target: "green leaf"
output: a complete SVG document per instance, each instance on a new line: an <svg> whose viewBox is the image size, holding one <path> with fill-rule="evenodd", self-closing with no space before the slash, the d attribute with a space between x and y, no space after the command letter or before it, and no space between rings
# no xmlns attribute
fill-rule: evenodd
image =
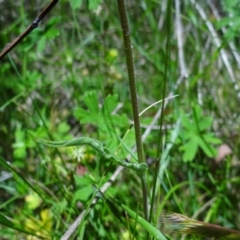
<svg viewBox="0 0 240 240"><path fill-rule="evenodd" d="M83 109L80 108L75 110L74 114L76 118L80 119L82 123L89 123L99 128L103 133L108 134L112 134L113 130L115 132L117 127L124 127L128 125L128 120L125 114L120 116L114 113L113 115L112 111L117 107L118 103L118 99L117 95L108 95L105 100L103 104L103 107L99 107L99 105L97 97L96 92L90 92L85 95L83 99L85 104L86 104L88 109L87 110Z"/></svg>
<svg viewBox="0 0 240 240"><path fill-rule="evenodd" d="M60 122L57 127L58 132L63 134L68 132L70 129L69 125L65 122Z"/></svg>
<svg viewBox="0 0 240 240"><path fill-rule="evenodd" d="M0 213L0 224L1 224L8 227L13 228L14 228L14 223L13 223L7 219L4 215Z"/></svg>
<svg viewBox="0 0 240 240"><path fill-rule="evenodd" d="M199 140L199 145L200 147L208 157L212 157L216 156L216 150L205 141L201 138Z"/></svg>
<svg viewBox="0 0 240 240"><path fill-rule="evenodd" d="M89 110L92 114L95 113L93 114L98 114L99 110L98 103L99 105L97 95L95 91L94 92L90 92L86 93L84 97L83 96L83 100L87 106Z"/></svg>
<svg viewBox="0 0 240 240"><path fill-rule="evenodd" d="M189 120L189 116L188 116L185 114L183 114L182 117L182 123L183 127L192 132L195 132L197 130L195 124L194 124Z"/></svg>
<svg viewBox="0 0 240 240"><path fill-rule="evenodd" d="M15 143L13 143L13 146L12 144L14 150L13 155L14 153L14 158L21 158L21 159L26 157L26 145L25 140L26 138L25 131L21 129L21 128L20 124L17 128L17 130L15 132Z"/></svg>
<svg viewBox="0 0 240 240"><path fill-rule="evenodd" d="M89 0L89 2L88 6L90 10L96 10L101 2L103 1L101 0Z"/></svg>
<svg viewBox="0 0 240 240"><path fill-rule="evenodd" d="M91 185L93 184L93 180L87 176L77 176L75 175L74 177L77 185L80 186L84 186Z"/></svg>
<svg viewBox="0 0 240 240"><path fill-rule="evenodd" d="M87 186L80 189L75 192L74 195L73 199L74 203L77 201L81 201L86 202L89 198L93 192L92 186L90 185L91 186Z"/></svg>
<svg viewBox="0 0 240 240"><path fill-rule="evenodd" d="M202 118L198 120L198 124L200 132L201 131L203 131L209 128L210 126L211 128L212 122L212 118L210 117L204 117L206 118Z"/></svg>
<svg viewBox="0 0 240 240"><path fill-rule="evenodd" d="M205 140L210 143L216 144L220 144L223 142L221 140L215 137L212 133L207 133L209 134L205 134L204 137Z"/></svg>
<svg viewBox="0 0 240 240"><path fill-rule="evenodd" d="M93 118L94 114L90 114L88 111L81 108L77 109L76 109L74 113L74 116L79 119L80 119L81 123L91 123L93 122ZM95 114L95 124L98 124L98 115Z"/></svg>
<svg viewBox="0 0 240 240"><path fill-rule="evenodd" d="M70 5L73 10L75 10L80 9L80 8L82 4L82 0L68 0L70 1Z"/></svg>
<svg viewBox="0 0 240 240"><path fill-rule="evenodd" d="M182 124L184 128L184 131L182 131L181 136L183 140L184 144L184 145L180 147L180 150L184 151L183 158L184 162L191 161L192 161L196 155L198 148L201 148L205 154L209 157L213 157L217 154L215 148L210 144L218 144L222 142L219 139L215 138L213 134L208 132L210 127L211 127L212 123L212 117L206 117L202 115L202 111L200 107L201 106L195 105L192 109L192 116L194 121L192 122L191 123L190 117L183 113L182 116Z"/></svg>
<svg viewBox="0 0 240 240"><path fill-rule="evenodd" d="M91 123L97 126L100 126L99 121L99 112L98 101L97 97L96 92L88 92L83 98L83 100L86 105L88 109L87 110L80 108L76 109L74 113L75 116L80 119L82 123Z"/></svg>
<svg viewBox="0 0 240 240"><path fill-rule="evenodd" d="M116 107L117 106L117 102L118 98L116 94L112 95L108 95L105 100L104 106L104 110L106 110L111 113Z"/></svg>
<svg viewBox="0 0 240 240"><path fill-rule="evenodd" d="M193 116L195 116L196 120L200 119L202 115L202 110L200 106L198 105L194 105L192 110L193 112Z"/></svg>
<svg viewBox="0 0 240 240"><path fill-rule="evenodd" d="M194 158L197 152L198 146L198 138L194 138L192 139L185 144L185 145L179 149L184 151L183 160L185 162L192 161Z"/></svg>
<svg viewBox="0 0 240 240"><path fill-rule="evenodd" d="M121 204L121 207L127 212L129 216L136 220L137 224L138 223L147 231L154 237L157 239L162 240L167 240L167 239L158 229L153 226L148 222L141 217L136 213L123 204Z"/></svg>

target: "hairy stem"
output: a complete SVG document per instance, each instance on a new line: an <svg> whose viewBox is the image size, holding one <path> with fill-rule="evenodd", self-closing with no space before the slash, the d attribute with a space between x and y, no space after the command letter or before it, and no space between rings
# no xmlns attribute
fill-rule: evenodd
<svg viewBox="0 0 240 240"><path fill-rule="evenodd" d="M138 161L141 163L145 163L145 159L143 154L143 150L141 136L140 123L139 116L138 99L137 97L136 82L134 66L132 48L129 25L127 16L127 12L125 2L124 0L118 0L118 7L120 18L122 28L124 44L125 48L127 67L128 71L129 83L131 98L132 108L133 112L134 126L135 130L136 144L138 157ZM146 174L142 174L141 176L140 174L142 185L143 196L144 212L146 220L148 218L147 201L147 193Z"/></svg>

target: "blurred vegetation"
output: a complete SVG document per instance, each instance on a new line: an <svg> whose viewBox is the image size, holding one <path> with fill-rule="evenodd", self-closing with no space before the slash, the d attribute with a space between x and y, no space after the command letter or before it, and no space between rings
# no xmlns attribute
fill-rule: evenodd
<svg viewBox="0 0 240 240"><path fill-rule="evenodd" d="M59 239L82 211L87 207L94 190L91 185L99 183L103 176L105 183L117 167L114 163L105 177L104 175L110 164L89 147L52 149L38 142L37 138L60 141L84 136L97 139L114 152L132 121L131 104L121 27L116 1L93 1L61 0L33 32L8 55L0 63L0 231L1 239ZM198 1L193 0L179 1L172 1L172 27L168 29L166 11L167 1L132 1L127 1L133 47L140 109L142 110L163 97L165 63L167 59L166 48L167 34L171 33L170 50L170 61L167 71L166 96L180 94L164 108L163 143L161 150L159 143L159 123L149 127L156 113L162 106L156 105L141 116L142 133L148 128L151 130L144 142L144 148L146 159L149 165L148 176L149 190L153 188L155 165L160 153L161 165L159 173L160 184L154 197L155 203L154 209L156 222L162 209L181 213L197 219L235 229L240 229L240 164L239 105L240 93L239 80L240 74L239 19L240 5L238 0L216 1L212 0ZM50 1L2 0L0 4L2 10L0 18L0 49L19 35ZM82 225L75 233L75 239L129 239L129 229L120 224L118 219L101 198L87 216ZM110 195L136 212L141 213L141 190L139 176L133 171L125 169L107 191L106 196ZM134 132L132 129L123 143L125 147L120 156L124 159L134 146ZM136 229L139 233L136 239L143 239L141 230ZM30 233L39 236L33 238Z"/></svg>

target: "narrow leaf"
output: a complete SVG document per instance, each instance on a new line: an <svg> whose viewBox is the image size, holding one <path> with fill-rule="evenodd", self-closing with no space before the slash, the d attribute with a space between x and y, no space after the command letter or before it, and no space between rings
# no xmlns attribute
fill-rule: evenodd
<svg viewBox="0 0 240 240"><path fill-rule="evenodd" d="M157 239L163 240L167 240L167 238L156 228L133 211L126 206L127 205L121 204L121 206L129 215L131 217L135 219L136 219L137 223L138 223L145 229L154 237Z"/></svg>

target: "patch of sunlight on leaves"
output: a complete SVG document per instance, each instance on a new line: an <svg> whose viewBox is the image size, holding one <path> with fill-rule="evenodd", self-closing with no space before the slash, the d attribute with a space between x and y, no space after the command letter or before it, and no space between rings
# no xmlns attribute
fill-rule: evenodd
<svg viewBox="0 0 240 240"><path fill-rule="evenodd" d="M32 210L37 209L35 208L39 207L42 202L42 200L39 196L39 195L34 192L31 193L27 195L26 194L25 201L26 203L28 208Z"/></svg>
<svg viewBox="0 0 240 240"><path fill-rule="evenodd" d="M51 211L48 209L43 209L40 213L40 217L41 219L34 218L30 218L26 219L25 224L25 229L29 231L33 231L37 234L36 235L43 237L41 238L49 239L49 233L51 232L53 223L52 218ZM33 236L28 236L27 239L31 240L36 239L40 239Z"/></svg>

